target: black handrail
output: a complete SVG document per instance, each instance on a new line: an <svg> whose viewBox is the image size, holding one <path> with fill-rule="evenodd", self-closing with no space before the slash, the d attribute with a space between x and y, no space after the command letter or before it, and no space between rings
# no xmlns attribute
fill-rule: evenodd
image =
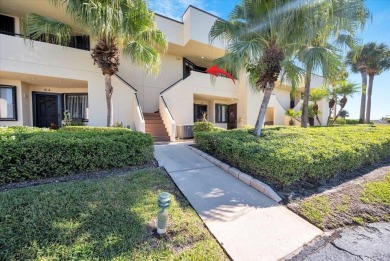
<svg viewBox="0 0 390 261"><path fill-rule="evenodd" d="M138 90L136 89L129 83L117 74L115 74L118 78L128 86L134 90L136 92L138 92Z"/></svg>
<svg viewBox="0 0 390 261"><path fill-rule="evenodd" d="M164 103L164 104L168 111L172 119L173 121L174 119L165 101L163 97L164 96L160 96L162 100Z"/></svg>
<svg viewBox="0 0 390 261"><path fill-rule="evenodd" d="M141 106L140 105L137 93L136 91L135 94L134 92L137 102L140 112L142 119L143 121L144 119L144 118Z"/></svg>
<svg viewBox="0 0 390 261"><path fill-rule="evenodd" d="M136 89L129 83L117 74L115 74L120 80L136 92L134 93L136 98L137 103L140 110L141 116L144 121L144 118L141 106L140 105L140 104L137 93L138 92L137 89Z"/></svg>
<svg viewBox="0 0 390 261"><path fill-rule="evenodd" d="M70 42L68 45L64 45L51 42L40 39L33 39L32 37L21 34L16 33L2 30L0 30L0 34L2 34L16 37L17 36L21 38L28 39L32 41L35 41L47 43L62 46L72 48L80 50L90 51L90 45L89 38L87 45L89 47L84 48L79 46L76 46L75 43ZM75 35L74 37L76 37Z"/></svg>
<svg viewBox="0 0 390 261"><path fill-rule="evenodd" d="M183 79L184 78L180 79L171 85L167 88L165 89L161 92L160 91L160 95L161 95L174 86L178 83L183 80Z"/></svg>
<svg viewBox="0 0 390 261"><path fill-rule="evenodd" d="M0 30L0 34L3 34L13 36L17 36L24 37L24 35L11 32L7 31Z"/></svg>

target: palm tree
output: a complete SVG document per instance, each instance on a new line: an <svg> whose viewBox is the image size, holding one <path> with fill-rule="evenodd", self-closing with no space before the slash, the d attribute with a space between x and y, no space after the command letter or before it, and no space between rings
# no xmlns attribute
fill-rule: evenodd
<svg viewBox="0 0 390 261"><path fill-rule="evenodd" d="M344 119L347 117L349 117L349 112L346 110L344 109L340 111L339 116Z"/></svg>
<svg viewBox="0 0 390 261"><path fill-rule="evenodd" d="M338 89L341 85L345 84L349 74L346 69L346 64L343 64L341 70L332 72L330 77L328 80L329 85L327 89L329 102L329 112L327 121L326 125L328 126L330 121L330 117L332 116L332 110L333 112L333 118L336 118L337 112L337 105L338 99L337 95L339 91Z"/></svg>
<svg viewBox="0 0 390 261"><path fill-rule="evenodd" d="M338 94L339 95L343 98L340 99L339 106L340 104L340 109L336 116L333 120L333 124L336 122L337 118L338 118L345 107L347 103L348 99L346 98L349 96L354 96L352 95L358 92L358 85L354 83L350 83L346 82L339 86L337 90Z"/></svg>
<svg viewBox="0 0 390 261"><path fill-rule="evenodd" d="M309 44L305 46L303 45L298 52L297 58L304 64L306 70L303 109L301 127L307 127L307 121L308 105L310 94L311 77L313 72L321 71L324 78L328 80L332 78L334 73L343 70L342 65L341 56L338 49L327 42L331 38L336 39L335 44L351 47L355 44L354 34L358 28L363 28L369 15L368 11L365 7L363 1L358 0L356 1L331 1L327 4L331 4L333 8L331 9L325 5L322 5L318 8L323 11L322 15L312 20L308 21L306 26L313 26L310 24L322 24L321 30L312 35L308 35L309 39Z"/></svg>
<svg viewBox="0 0 390 261"><path fill-rule="evenodd" d="M231 13L228 21L217 20L212 27L209 35L211 42L218 38L225 41L227 48L227 54L223 57L216 59L215 63L236 76L244 70L248 73L251 85L255 90L265 92L253 134L260 137L262 125L273 88L281 73L283 66L301 46L308 46L310 42L326 26L333 25L332 31L349 30L348 26L352 28L359 27L357 23L353 24L348 22L355 19L358 12L360 16L366 13L363 0L340 1L336 0L324 1L263 0L242 0ZM315 21L324 20L319 18L324 16L328 18L326 23Z"/></svg>
<svg viewBox="0 0 390 261"><path fill-rule="evenodd" d="M57 20L35 14L28 14L23 20L23 27L24 35L29 36L32 40L45 39L57 44L68 45L71 38L71 33L75 31L83 33L95 38L97 42L95 46L92 50L91 56L94 62L101 69L104 76L107 107L107 126L113 126L113 107L112 98L113 88L111 84L111 78L118 70L120 53L130 58L133 63L144 66L148 72L156 73L159 69L160 63L160 56L159 51L165 51L167 45L165 37L161 31L156 28L154 13L147 8L147 4L141 0L50 0L55 6L64 6L67 14L71 17L76 26L74 27Z"/></svg>
<svg viewBox="0 0 390 261"><path fill-rule="evenodd" d="M314 41L313 40L313 45L308 46L299 51L298 58L301 62L305 64L306 71L305 78L304 96L302 110L302 115L301 126L305 128L308 123L308 108L309 100L312 96L310 92L311 88L310 89L311 82L312 72L321 70L324 77L329 78L332 71L338 70L334 68L340 68L341 64L341 58L334 47L326 42L328 37L322 37ZM319 121L318 115L316 115L317 120ZM321 99L326 97L325 94ZM317 98L316 94L313 98ZM316 100L315 103L316 106Z"/></svg>
<svg viewBox="0 0 390 261"><path fill-rule="evenodd" d="M359 123L364 123L365 121L366 96L367 80L367 66L369 58L369 52L366 47L362 46L357 46L347 53L346 60L347 65L351 66L351 71L355 73L359 73L360 72L362 78L361 101L360 110Z"/></svg>
<svg viewBox="0 0 390 261"><path fill-rule="evenodd" d="M318 114L319 108L317 103L329 95L328 90L320 88L316 88L318 89L314 89L311 91L309 100L314 103L313 106L313 110L315 117L320 125L322 125L322 124L318 116Z"/></svg>
<svg viewBox="0 0 390 261"><path fill-rule="evenodd" d="M370 55L369 60L367 66L367 72L369 80L368 83L367 97L366 120L365 118L367 124L370 123L371 105L371 101L373 85L375 75L378 75L384 71L390 69L390 50L386 44L367 43L365 46L370 50Z"/></svg>

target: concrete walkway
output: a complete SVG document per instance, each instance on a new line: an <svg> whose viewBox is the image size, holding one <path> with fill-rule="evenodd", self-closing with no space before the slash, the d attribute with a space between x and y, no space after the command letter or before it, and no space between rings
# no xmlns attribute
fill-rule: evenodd
<svg viewBox="0 0 390 261"><path fill-rule="evenodd" d="M241 260L272 261L281 259L300 248L323 232L284 207L214 165L188 148L186 144L180 143L172 143L164 145L155 145L155 157L161 166L163 166L200 216L209 229L230 256L236 261Z"/></svg>

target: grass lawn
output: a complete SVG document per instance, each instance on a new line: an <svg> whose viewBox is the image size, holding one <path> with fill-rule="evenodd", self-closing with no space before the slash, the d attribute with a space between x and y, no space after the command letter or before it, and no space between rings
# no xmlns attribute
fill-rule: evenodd
<svg viewBox="0 0 390 261"><path fill-rule="evenodd" d="M289 208L296 212L320 228L325 229L331 229L341 227L347 225L357 224L362 225L366 223L381 221L385 221L390 222L390 173L388 173L378 180L368 181L361 184L351 184L341 189L313 196L305 199L301 202L290 204Z"/></svg>
<svg viewBox="0 0 390 261"><path fill-rule="evenodd" d="M228 258L219 245L206 228L201 220L164 171L156 169L151 169L131 172L127 175L96 180L77 181L37 186L0 193L0 260L227 260ZM173 194L167 234L160 238L155 235L157 209L157 195L163 191Z"/></svg>

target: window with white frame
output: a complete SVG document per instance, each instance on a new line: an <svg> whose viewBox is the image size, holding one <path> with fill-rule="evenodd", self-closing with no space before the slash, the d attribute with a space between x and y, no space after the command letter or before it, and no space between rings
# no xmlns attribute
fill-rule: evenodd
<svg viewBox="0 0 390 261"><path fill-rule="evenodd" d="M224 104L216 104L215 107L215 122L218 123L227 123L228 115L228 105Z"/></svg>
<svg viewBox="0 0 390 261"><path fill-rule="evenodd" d="M73 119L77 119L85 121L89 119L88 106L88 94L65 94L64 97L64 110L69 112L70 114L70 118Z"/></svg>
<svg viewBox="0 0 390 261"><path fill-rule="evenodd" d="M16 87L14 86L10 86L0 85L0 120L3 121L16 121L17 119L17 115L16 96Z"/></svg>

